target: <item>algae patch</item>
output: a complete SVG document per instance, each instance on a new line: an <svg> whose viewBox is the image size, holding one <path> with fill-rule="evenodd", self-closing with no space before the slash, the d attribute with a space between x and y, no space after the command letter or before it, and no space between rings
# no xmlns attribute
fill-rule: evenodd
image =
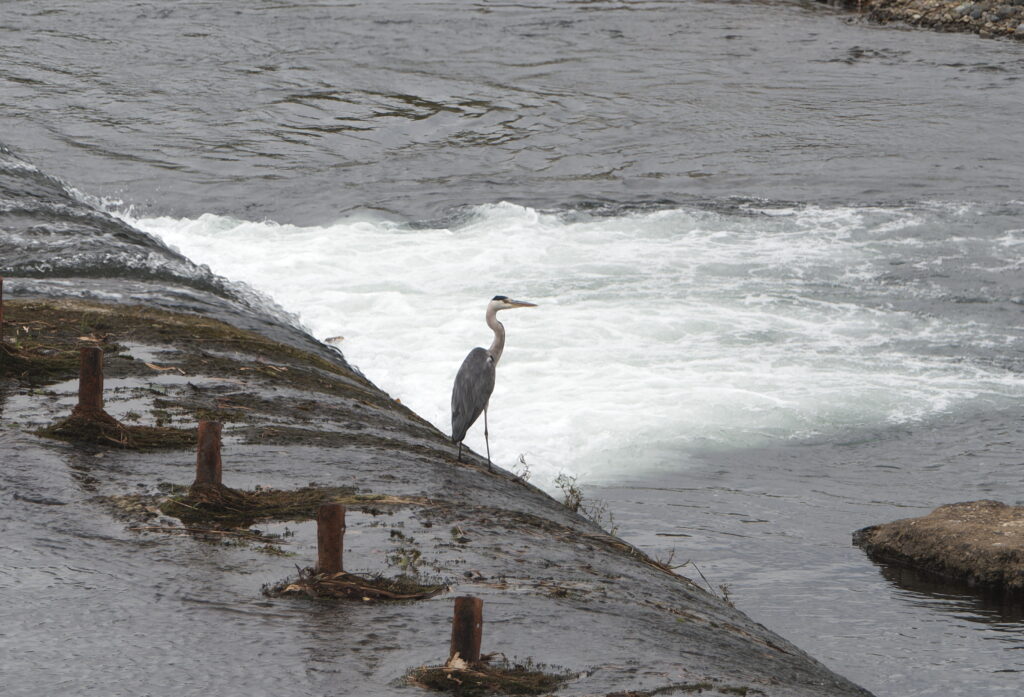
<svg viewBox="0 0 1024 697"><path fill-rule="evenodd" d="M98 346L108 354L115 354L122 348L112 340L104 325L88 321L76 310L56 311L56 303L7 301L5 305L5 325L13 331L0 346L0 377L13 379L26 386L36 386L55 383L72 378L77 374L79 363L79 348L85 346Z"/></svg>
<svg viewBox="0 0 1024 697"><path fill-rule="evenodd" d="M36 348L21 348L6 344L0 344L0 377L14 379L23 384L30 386L42 385L60 381L74 376L77 369L78 359L77 354L69 350Z"/></svg>
<svg viewBox="0 0 1024 697"><path fill-rule="evenodd" d="M32 384L59 382L76 376L78 364L77 350L82 346L99 346L109 357L124 348L115 341L148 343L159 346L171 345L181 352L178 368L190 374L253 375L270 382L360 399L383 408L391 407L363 377L322 357L210 318L135 305L111 306L93 302L64 300L56 301L16 300L5 303L6 323L14 329L14 335L0 352L0 374ZM140 370L142 364L126 356L119 357L124 365L110 365L111 372Z"/></svg>

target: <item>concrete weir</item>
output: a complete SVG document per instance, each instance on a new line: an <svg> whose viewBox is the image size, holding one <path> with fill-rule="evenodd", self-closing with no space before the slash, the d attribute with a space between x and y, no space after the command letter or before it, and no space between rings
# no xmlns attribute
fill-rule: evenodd
<svg viewBox="0 0 1024 697"><path fill-rule="evenodd" d="M330 670L339 694L427 694L404 677L422 665L446 661L452 629L452 600L460 596L480 598L488 609L481 653L499 652L552 665L568 677L558 695L707 694L838 697L869 694L719 598L707 592L529 484L498 468L490 474L483 459L471 453L461 464L447 436L371 384L337 352L296 329L230 297L160 281L101 279L32 279L6 278L8 328L0 400L5 444L58 471L83 453L105 455L105 467L89 472L89 489L114 499L127 482L148 492L162 481L187 486L195 461L194 449L151 450L50 440L34 433L60 417L73 400L75 361L60 358L86 341L105 345L106 409L119 419L186 429L204 421L222 422L225 451L223 481L226 486L302 487L313 477L319 484L364 492L346 500L345 564L388 575L383 550L402 551L401 571L441 579L448 591L426 599L387 604L353 603L343 632L330 643ZM232 554L233 581L211 606L251 607L255 601L283 606L305 603L321 618L329 611L323 599L259 596L273 558L211 543L201 562L215 566L217 554ZM127 537L129 554L142 558L155 553L150 538L178 523L168 516L150 512L159 523ZM198 545L197 538L161 536L159 550L165 570L176 546ZM30 368L35 338L44 349L40 370ZM324 624L305 626L296 620L295 632L325 633ZM390 515L403 524L388 531L378 517ZM146 617L137 617L139 629L125 632L127 642L146 625ZM174 588L163 588L163 603L174 602ZM285 623L295 618L276 614L266 622ZM301 548L295 564L313 564ZM91 503L94 516L110 514ZM189 589L192 599L210 589ZM205 611L193 602L189 616ZM97 300L117 296L118 303Z"/></svg>

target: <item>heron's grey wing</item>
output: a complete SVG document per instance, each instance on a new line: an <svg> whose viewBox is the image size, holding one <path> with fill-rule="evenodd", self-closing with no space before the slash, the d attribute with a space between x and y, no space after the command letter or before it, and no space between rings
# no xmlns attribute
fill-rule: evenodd
<svg viewBox="0 0 1024 697"><path fill-rule="evenodd" d="M475 422L486 406L495 384L495 363L487 350L477 347L468 354L459 370L455 380L452 396L452 441L461 442L470 426Z"/></svg>

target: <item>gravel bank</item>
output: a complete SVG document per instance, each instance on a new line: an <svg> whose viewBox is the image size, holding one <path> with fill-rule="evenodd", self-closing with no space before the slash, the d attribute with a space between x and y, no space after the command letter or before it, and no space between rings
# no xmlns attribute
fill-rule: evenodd
<svg viewBox="0 0 1024 697"><path fill-rule="evenodd" d="M984 38L1005 37L1024 39L1024 0L984 0L977 2L966 0L844 0L843 7L864 14L869 19L880 23L901 22L914 26L949 32L973 32Z"/></svg>

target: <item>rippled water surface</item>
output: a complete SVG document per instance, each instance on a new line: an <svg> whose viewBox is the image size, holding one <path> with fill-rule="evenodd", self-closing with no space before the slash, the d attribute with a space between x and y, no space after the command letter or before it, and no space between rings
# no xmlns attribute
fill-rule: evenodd
<svg viewBox="0 0 1024 697"><path fill-rule="evenodd" d="M634 2L403 2L340 2L22 3L5 5L0 54L4 136L39 165L92 194L121 197L135 205L180 215L225 212L250 218L323 223L353 209L381 209L419 220L461 205L508 199L540 208L600 200L635 201L740 195L818 202L885 201L927 198L1003 200L1017 196L1023 133L1016 125L1024 60L1020 44L847 25L829 8L812 3Z"/></svg>
<svg viewBox="0 0 1024 697"><path fill-rule="evenodd" d="M985 497L1022 503L1024 180L1024 44L867 25L820 4L788 2L235 2L114 2L5 3L0 14L0 146L0 245L0 272L10 276L170 277L219 292L271 298L321 339L339 334L348 360L445 431L450 378L467 349L490 340L482 321L483 301L498 292L540 303L539 309L506 314L509 337L494 399L491 446L503 466L531 466L535 482L552 490L559 472L578 476L597 513L626 538L714 587L725 584L738 607L878 695L1017 695L1024 669L1024 628L1019 610L871 564L849 541L859 527L926 512L938 504ZM3 585L40 587L42 625L18 624L30 642L58 632L77 639L68 668L54 678L60 690L102 694L103 635L80 635L75 627L114 620L136 628L140 642L116 664L126 670L166 651L158 628L131 625L133 607L182 634L216 618L207 642L225 655L270 653L303 642L295 675L275 674L269 684L277 694L304 694L330 683L332 624L298 636L280 609L235 600L246 560L226 571L194 549L153 542L170 583L193 584L226 572L222 597L191 603L185 616L160 609L161 588L140 589L123 576L139 540L83 505L97 462L69 463L68 473L39 475L27 460L2 474L5 500L21 517L4 528L10 554L30 552L24 565L0 569ZM207 655L168 631L166 641L184 660L152 674L168 695L180 673L201 672ZM20 654L15 694L33 694L31 652Z"/></svg>

